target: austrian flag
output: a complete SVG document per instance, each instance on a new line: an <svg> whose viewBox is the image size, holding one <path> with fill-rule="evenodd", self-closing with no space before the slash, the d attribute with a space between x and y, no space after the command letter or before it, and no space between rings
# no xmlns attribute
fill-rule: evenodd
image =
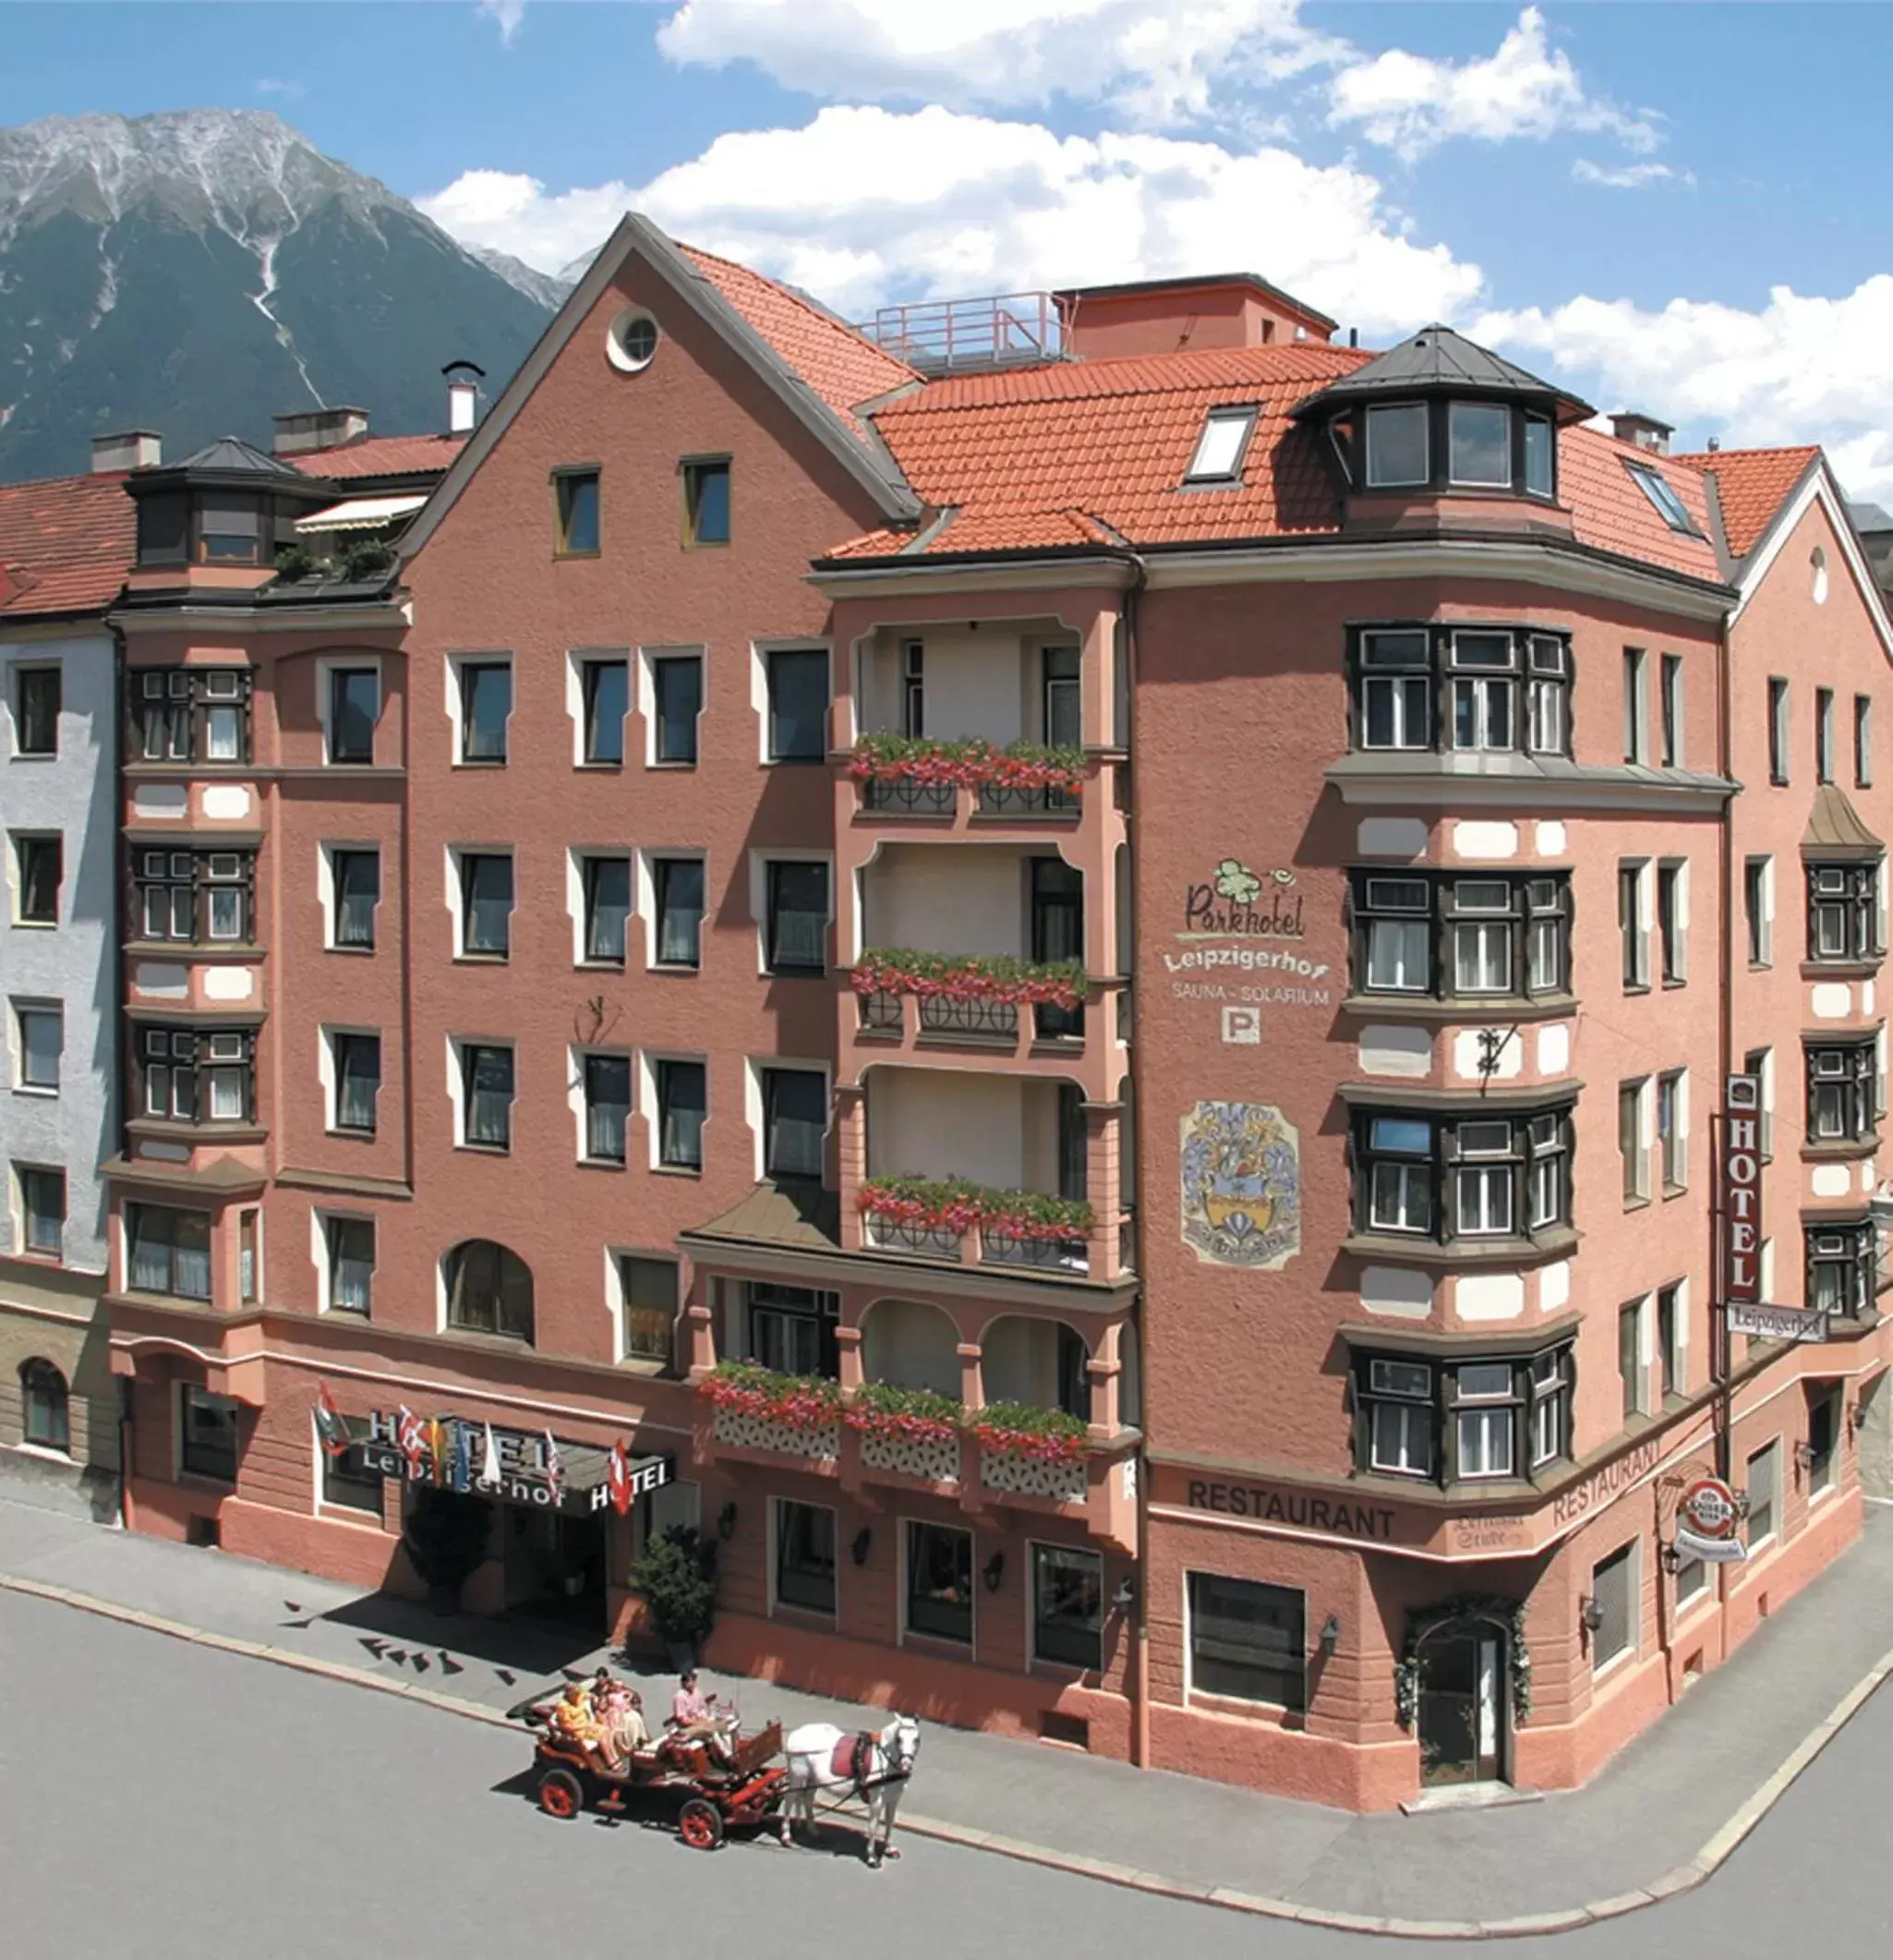
<svg viewBox="0 0 1893 1960"><path fill-rule="evenodd" d="M332 1458L341 1458L351 1446L352 1438L346 1419L341 1414L326 1385L320 1384L319 1389L314 1418L319 1438L325 1452Z"/></svg>

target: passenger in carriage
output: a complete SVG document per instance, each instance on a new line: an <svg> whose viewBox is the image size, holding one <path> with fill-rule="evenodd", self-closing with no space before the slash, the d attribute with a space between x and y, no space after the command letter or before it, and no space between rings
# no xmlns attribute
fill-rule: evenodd
<svg viewBox="0 0 1893 1960"><path fill-rule="evenodd" d="M548 1715L548 1726L553 1737L597 1760L604 1769L614 1772L622 1767L621 1760L603 1723L595 1710L587 1685L581 1681L570 1681Z"/></svg>
<svg viewBox="0 0 1893 1960"><path fill-rule="evenodd" d="M597 1673L592 1692L592 1705L607 1741L621 1763L633 1753L649 1746L649 1736L639 1693L601 1667Z"/></svg>

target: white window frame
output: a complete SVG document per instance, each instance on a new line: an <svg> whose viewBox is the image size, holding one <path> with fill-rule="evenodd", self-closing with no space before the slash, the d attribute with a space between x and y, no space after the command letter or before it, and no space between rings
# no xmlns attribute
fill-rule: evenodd
<svg viewBox="0 0 1893 1960"><path fill-rule="evenodd" d="M380 950L379 921L376 946L366 948L338 945L336 931L338 913L335 853L373 853L379 862L382 897L377 901L377 913L385 900L387 851L380 839L356 840L326 840L318 844L317 891L323 922L323 950L357 954L372 953Z"/></svg>
<svg viewBox="0 0 1893 1960"><path fill-rule="evenodd" d="M678 1276L678 1313L673 1325L673 1360L677 1354L678 1334L686 1307L687 1291L684 1262L673 1252L616 1243L605 1246L605 1299L611 1316L614 1335L614 1361L617 1365L641 1374L660 1375L666 1364L644 1356L631 1356L628 1351L628 1309L620 1261L629 1257L673 1266Z"/></svg>
<svg viewBox="0 0 1893 1960"><path fill-rule="evenodd" d="M63 1000L33 996L15 996L8 998L7 1036L10 1052L10 1089L14 1095L47 1100L58 1099L64 1085L65 1011ZM28 1014L51 1014L60 1026L54 1081L51 1084L28 1083L24 1078L27 1047L23 1017Z"/></svg>
<svg viewBox="0 0 1893 1960"><path fill-rule="evenodd" d="M1220 405L1209 410L1202 423L1184 480L1187 485L1239 486L1243 480L1247 454L1260 411L1259 405ZM1205 466L1206 453L1211 450L1212 437L1235 430L1234 446L1229 452L1226 466Z"/></svg>
<svg viewBox="0 0 1893 1960"><path fill-rule="evenodd" d="M1591 1653L1591 1674L1594 1683L1619 1669L1620 1665L1633 1663L1640 1656L1642 1635L1642 1579L1643 1544L1640 1537L1628 1542L1626 1591L1629 1609L1628 1637L1623 1646L1600 1664L1596 1660L1594 1643ZM1627 1548L1618 1545L1602 1559L1593 1561L1588 1591L1594 1600L1597 1569Z"/></svg>
<svg viewBox="0 0 1893 1960"><path fill-rule="evenodd" d="M445 845L445 884L446 904L452 926L451 957L454 962L479 964L505 964L512 959L513 920L519 910L518 854L512 843L461 842ZM469 856L504 856L512 865L512 903L509 913L508 948L504 955L467 950L464 895L464 859Z"/></svg>
<svg viewBox="0 0 1893 1960"><path fill-rule="evenodd" d="M371 1212L332 1206L310 1208L310 1257L316 1273L319 1314L342 1316L345 1321L371 1321L374 1276L380 1269L380 1243L378 1220ZM329 1242L329 1224L334 1220L367 1223L375 1229L376 1257L370 1282L370 1307L366 1315L353 1309L338 1308L332 1304L332 1264Z"/></svg>
<svg viewBox="0 0 1893 1960"><path fill-rule="evenodd" d="M1369 405L1362 416L1363 480L1369 490L1425 488L1430 482L1432 474L1430 409L1427 403L1408 403ZM1425 434L1424 457L1426 467L1419 477L1393 478L1380 476L1375 469L1376 455L1373 430L1375 417L1391 413L1418 413Z"/></svg>
<svg viewBox="0 0 1893 1960"><path fill-rule="evenodd" d="M311 1410L309 1429L311 1450L313 1515L329 1521L386 1536L385 1510L373 1514L365 1508L338 1504L323 1496L323 1476L326 1452Z"/></svg>
<svg viewBox="0 0 1893 1960"><path fill-rule="evenodd" d="M491 1157L512 1155L516 1143L516 1114L509 1122L508 1150L501 1152L493 1146L467 1141L464 1049L480 1047L505 1047L512 1052L514 1082L512 1106L515 1112L521 1100L518 1038L511 1034L449 1034L445 1038L448 1089L452 1114L454 1146ZM441 1323L444 1328L444 1280Z"/></svg>
<svg viewBox="0 0 1893 1960"><path fill-rule="evenodd" d="M1511 408L1504 402L1466 400L1451 402L1447 406L1448 480L1453 487L1508 490L1513 487L1512 456L1513 417ZM1486 479L1458 475L1454 465L1453 453L1456 420L1462 413L1470 410L1498 413L1504 429L1505 467L1501 476Z"/></svg>
<svg viewBox="0 0 1893 1960"><path fill-rule="evenodd" d="M1744 1455L1743 1493L1745 1497L1752 1494L1754 1458L1772 1453L1769 1529L1761 1538L1751 1541L1743 1536L1752 1560L1758 1551L1779 1544L1782 1539L1782 1508L1784 1501L1782 1465L1785 1452L1783 1434L1778 1433Z"/></svg>
<svg viewBox="0 0 1893 1960"><path fill-rule="evenodd" d="M607 973L632 972L635 930L639 923L644 883L640 877L639 852L628 842L613 843L570 844L566 852L566 904L573 932L573 964L575 969ZM586 879L590 861L613 858L628 860L628 910L625 925L625 954L622 965L587 957Z"/></svg>
<svg viewBox="0 0 1893 1960"><path fill-rule="evenodd" d="M326 1134L362 1139L364 1131L338 1129L340 1072L335 1043L337 1036L361 1036L375 1039L385 1047L385 1036L381 1027L349 1023L321 1023L318 1030L318 1074L322 1087ZM386 1080L384 1073L378 1083L376 1129L371 1135L380 1136L379 1094Z"/></svg>
<svg viewBox="0 0 1893 1960"><path fill-rule="evenodd" d="M836 692L832 641L819 637L789 637L752 640L750 653L752 705L756 722L756 751L758 762L765 768L811 766L811 758L771 756L769 736L769 656L778 653L824 653L829 659L828 720L824 744L832 741Z"/></svg>

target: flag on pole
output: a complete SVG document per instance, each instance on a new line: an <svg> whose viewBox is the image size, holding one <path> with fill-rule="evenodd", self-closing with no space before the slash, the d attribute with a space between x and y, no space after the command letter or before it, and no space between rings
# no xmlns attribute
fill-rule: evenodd
<svg viewBox="0 0 1893 1960"><path fill-rule="evenodd" d="M472 1480L471 1446L468 1426L463 1420L453 1422L453 1443L451 1476L452 1489L463 1494L470 1489Z"/></svg>
<svg viewBox="0 0 1893 1960"><path fill-rule="evenodd" d="M438 1417L429 1420L428 1426L428 1453L431 1458L433 1480L437 1485L445 1482L447 1437L444 1427Z"/></svg>
<svg viewBox="0 0 1893 1960"><path fill-rule="evenodd" d="M610 1501L621 1517L628 1512L633 1495L629 1460L623 1442L621 1438L612 1445L608 1466L608 1479Z"/></svg>
<svg viewBox="0 0 1893 1960"><path fill-rule="evenodd" d="M340 1458L350 1447L352 1437L346 1420L339 1411L326 1384L320 1384L314 1416L318 1434L324 1451L331 1457Z"/></svg>
<svg viewBox="0 0 1893 1960"><path fill-rule="evenodd" d="M404 1403L397 1410L396 1432L397 1446L408 1463L411 1474L416 1474L427 1446L422 1421Z"/></svg>
<svg viewBox="0 0 1893 1960"><path fill-rule="evenodd" d="M547 1481L552 1492L555 1503L563 1495L563 1470L562 1459L557 1444L549 1427L544 1434L544 1470Z"/></svg>
<svg viewBox="0 0 1893 1960"><path fill-rule="evenodd" d="M489 1420L486 1425L483 1461L478 1482L483 1488L498 1488L502 1480L502 1472L493 1428Z"/></svg>

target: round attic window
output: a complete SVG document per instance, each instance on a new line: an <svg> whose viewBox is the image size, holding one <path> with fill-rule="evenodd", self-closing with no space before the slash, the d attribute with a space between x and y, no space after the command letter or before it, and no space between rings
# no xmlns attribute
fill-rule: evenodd
<svg viewBox="0 0 1893 1960"><path fill-rule="evenodd" d="M1815 605L1824 604L1827 599L1829 579L1827 557L1824 548L1816 546L1811 554L1812 597Z"/></svg>
<svg viewBox="0 0 1893 1960"><path fill-rule="evenodd" d="M623 310L613 320L608 333L607 353L611 364L621 371L631 373L640 371L651 362L657 347L659 333L656 320L646 311L634 308Z"/></svg>

